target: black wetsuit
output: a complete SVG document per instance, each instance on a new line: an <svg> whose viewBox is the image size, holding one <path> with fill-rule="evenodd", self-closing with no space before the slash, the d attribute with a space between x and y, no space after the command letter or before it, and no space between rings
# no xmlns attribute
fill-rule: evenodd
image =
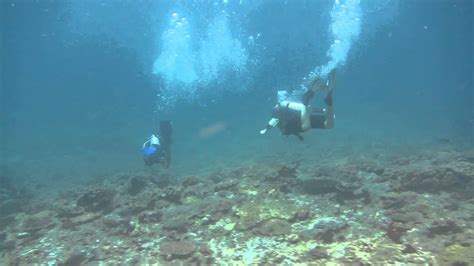
<svg viewBox="0 0 474 266"><path fill-rule="evenodd" d="M300 135L303 131L301 124L301 112L297 110L293 110L286 106L280 106L274 109L272 117L273 117L279 120L277 125L281 131L283 135L294 135L298 136L298 138L302 139L302 136Z"/></svg>

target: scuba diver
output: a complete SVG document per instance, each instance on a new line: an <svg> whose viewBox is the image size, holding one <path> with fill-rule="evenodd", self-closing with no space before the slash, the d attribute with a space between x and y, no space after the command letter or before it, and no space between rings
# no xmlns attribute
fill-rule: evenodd
<svg viewBox="0 0 474 266"><path fill-rule="evenodd" d="M278 126L278 127L283 135L296 135L302 142L303 138L302 133L311 129L311 128L328 129L333 128L335 117L333 107L332 91L335 87L336 71L334 68L329 74L327 80L325 80L318 78L312 81L309 87L302 97L302 103L287 101L280 101L274 108L272 117L265 128L260 130L260 134L264 134L273 127ZM311 107L310 102L317 92L321 91L326 89L327 93L324 101L326 104L326 108L315 108Z"/></svg>
<svg viewBox="0 0 474 266"><path fill-rule="evenodd" d="M142 152L145 165L149 166L153 165L157 163L161 163L165 168L168 168L171 162L171 140L172 130L171 121L167 120L168 121L160 121L160 130L159 134L153 134L143 145Z"/></svg>

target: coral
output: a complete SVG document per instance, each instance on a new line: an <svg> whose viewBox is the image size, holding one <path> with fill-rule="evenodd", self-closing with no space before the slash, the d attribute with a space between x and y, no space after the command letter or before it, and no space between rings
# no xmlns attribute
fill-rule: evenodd
<svg viewBox="0 0 474 266"><path fill-rule="evenodd" d="M190 206L177 206L163 211L162 220L162 229L169 231L176 231L182 233L187 232L189 227L193 224L193 217L195 214L195 210Z"/></svg>
<svg viewBox="0 0 474 266"><path fill-rule="evenodd" d="M67 218L62 220L62 227L66 229L70 229L80 225L88 223L100 218L102 215L99 213L91 213L90 212L71 218Z"/></svg>
<svg viewBox="0 0 474 266"><path fill-rule="evenodd" d="M182 233L187 231L195 222L199 221L199 225L206 226L214 223L229 212L232 207L232 203L230 201L216 198L212 198L184 206L176 206L163 211L162 220L163 229L170 231L174 231Z"/></svg>
<svg viewBox="0 0 474 266"><path fill-rule="evenodd" d="M88 258L86 253L81 251L74 251L69 254L68 253L66 260L65 258L64 262L57 264L61 266L74 265L83 265L83 261L84 263Z"/></svg>
<svg viewBox="0 0 474 266"><path fill-rule="evenodd" d="M186 188L190 186L193 186L198 184L202 182L202 181L199 177L195 176L188 176L182 183L182 185Z"/></svg>
<svg viewBox="0 0 474 266"><path fill-rule="evenodd" d="M301 232L301 237L304 239L316 239L321 241L324 243L332 243L336 241L344 240L345 230L350 226L344 221L339 219L331 218L322 218L315 221L313 226L309 229L305 230Z"/></svg>
<svg viewBox="0 0 474 266"><path fill-rule="evenodd" d="M0 231L3 230L14 223L16 219L15 220L15 216L11 215L9 216L8 216L0 218Z"/></svg>
<svg viewBox="0 0 474 266"><path fill-rule="evenodd" d="M287 221L280 219L271 219L264 221L256 230L257 233L261 235L268 236L275 236L286 235L291 233L291 226Z"/></svg>
<svg viewBox="0 0 474 266"><path fill-rule="evenodd" d="M402 167L392 167L383 173L387 178L398 180L398 184L396 184L395 188L402 191L406 190L420 192L458 191L464 190L469 186L468 184L474 181L474 164L469 161L463 160L463 157L455 153L445 153L441 152L428 159L431 161L409 161Z"/></svg>
<svg viewBox="0 0 474 266"><path fill-rule="evenodd" d="M314 216L314 214L311 210L307 209L302 209L304 210L299 210L294 213L293 218L292 216L289 220L291 223L305 221L309 219Z"/></svg>
<svg viewBox="0 0 474 266"><path fill-rule="evenodd" d="M82 195L77 199L77 205L83 207L86 211L93 212L100 212L107 213L113 210L114 206L114 201L113 201L116 191L112 189L98 188L94 188L88 191Z"/></svg>
<svg viewBox="0 0 474 266"><path fill-rule="evenodd" d="M180 203L183 190L183 187L179 186L169 186L167 187L161 191L160 196L159 194L160 199L162 199L166 200L170 202L176 203Z"/></svg>
<svg viewBox="0 0 474 266"><path fill-rule="evenodd" d="M138 219L140 223L157 223L161 221L163 214L161 211L144 211L138 215Z"/></svg>
<svg viewBox="0 0 474 266"><path fill-rule="evenodd" d="M303 257L304 260L311 261L313 261L325 259L331 258L330 257L325 248L321 247L315 247L307 252Z"/></svg>
<svg viewBox="0 0 474 266"><path fill-rule="evenodd" d="M127 192L131 195L135 195L139 193L148 185L149 185L149 180L146 178L142 176L131 176L128 181L127 188Z"/></svg>
<svg viewBox="0 0 474 266"><path fill-rule="evenodd" d="M280 179L292 178L296 178L296 172L297 166L293 167L289 167L284 165L278 170L277 174L277 178Z"/></svg>
<svg viewBox="0 0 474 266"><path fill-rule="evenodd" d="M2 217L20 212L22 211L25 203L25 201L20 199L13 199L9 198L0 201L0 217Z"/></svg>
<svg viewBox="0 0 474 266"><path fill-rule="evenodd" d="M0 259L5 265L60 264L108 264L144 265L148 264L223 265L255 264L288 265L301 264L330 265L381 264L472 265L474 246L472 184L473 157L460 152L448 151L428 151L409 155L391 153L375 155L356 153L352 155L343 150L324 158L316 164L303 158L300 168L284 166L283 160L218 171L197 173L178 185L179 177L173 176L172 171L160 172L160 176L167 176L167 183L158 184L153 175L141 172L104 177L104 184L63 193L56 199L32 199L22 208L23 212L0 217ZM0 199L7 201L12 197L0 191Z"/></svg>
<svg viewBox="0 0 474 266"><path fill-rule="evenodd" d="M254 228L262 222L269 219L276 218L274 219L291 220L294 216L298 209L294 205L294 204L284 200L277 200L267 199L260 199L253 202L249 202L242 205L238 207L237 214L239 218L237 228L237 230L243 231L248 230Z"/></svg>
<svg viewBox="0 0 474 266"><path fill-rule="evenodd" d="M238 180L230 179L232 180L222 181L220 182L214 186L214 190L215 192L225 190L227 191L235 189L235 187L239 184Z"/></svg>
<svg viewBox="0 0 474 266"><path fill-rule="evenodd" d="M323 179L319 178L321 179L308 179L299 181L298 185L301 192L312 195L317 195L331 193L335 193L339 191L337 188L340 184L338 181L330 179Z"/></svg>
<svg viewBox="0 0 474 266"><path fill-rule="evenodd" d="M290 234L284 239L288 242L294 244L299 242L300 240L300 236L297 234L296 234L292 233L294 234Z"/></svg>
<svg viewBox="0 0 474 266"><path fill-rule="evenodd" d="M397 243L401 243L401 237L403 237L406 233L409 230L406 228L401 224L397 222L391 222L387 228L386 229L386 234L393 242Z"/></svg>
<svg viewBox="0 0 474 266"><path fill-rule="evenodd" d="M264 181L264 185L270 188L274 188L278 190L279 191L286 193L290 193L293 189L294 188L296 183L297 183L297 176L296 172L297 166L293 167L289 167L285 165L284 165L277 171L276 175L267 175Z"/></svg>
<svg viewBox="0 0 474 266"><path fill-rule="evenodd" d="M160 255L166 260L185 259L191 257L194 252L196 248L194 244L193 243L189 241L182 240L180 241L166 241L160 244Z"/></svg>
<svg viewBox="0 0 474 266"><path fill-rule="evenodd" d="M431 238L435 236L436 235L445 235L449 234L450 235L463 232L463 229L458 226L454 221L448 220L443 220L441 221L435 221L428 229L427 235Z"/></svg>
<svg viewBox="0 0 474 266"><path fill-rule="evenodd" d="M55 226L55 224L54 215L49 211L45 211L26 217L23 221L21 227L22 230L29 233L34 233L38 231L43 229L47 229Z"/></svg>
<svg viewBox="0 0 474 266"><path fill-rule="evenodd" d="M186 186L182 194L182 197L186 197L191 198L191 197L198 198L204 198L214 193L214 189L213 185L206 183L197 183L197 184Z"/></svg>
<svg viewBox="0 0 474 266"><path fill-rule="evenodd" d="M437 254L437 259L441 265L474 265L474 246L464 246L457 244L453 244L446 247L438 256Z"/></svg>

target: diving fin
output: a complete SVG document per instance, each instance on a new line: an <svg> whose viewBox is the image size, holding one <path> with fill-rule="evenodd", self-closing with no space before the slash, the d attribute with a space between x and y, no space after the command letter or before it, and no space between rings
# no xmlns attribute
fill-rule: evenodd
<svg viewBox="0 0 474 266"><path fill-rule="evenodd" d="M170 120L160 121L160 135L163 139L169 143L170 139L171 141L172 131L172 127L171 122Z"/></svg>

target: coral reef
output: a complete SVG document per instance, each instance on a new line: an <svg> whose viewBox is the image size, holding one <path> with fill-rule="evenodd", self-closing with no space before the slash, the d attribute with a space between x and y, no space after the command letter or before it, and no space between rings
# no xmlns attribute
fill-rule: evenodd
<svg viewBox="0 0 474 266"><path fill-rule="evenodd" d="M151 264L214 264L219 265L264 264L364 265L375 264L474 265L474 203L472 199L474 183L474 161L469 152L451 151L440 149L407 155L349 157L336 154L318 164L285 165L281 163L231 169L222 169L182 178L182 182L168 178L158 181L152 176L144 174L123 174L111 176L102 184L78 188L50 200L29 199L23 202L13 188L0 190L1 201L20 200L24 206L2 204L4 212L0 217L0 259L4 265L33 264L74 265L103 264L109 265L120 264L140 265Z"/></svg>

